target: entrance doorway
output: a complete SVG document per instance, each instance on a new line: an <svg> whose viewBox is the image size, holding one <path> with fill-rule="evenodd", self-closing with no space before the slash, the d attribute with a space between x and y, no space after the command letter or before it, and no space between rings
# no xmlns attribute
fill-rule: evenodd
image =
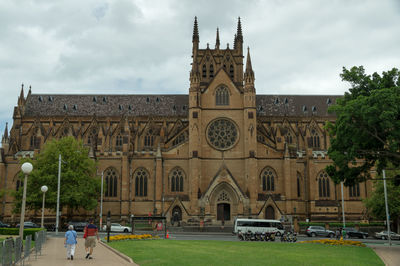
<svg viewBox="0 0 400 266"><path fill-rule="evenodd" d="M275 219L275 214L274 209L273 207L269 205L269 206L266 207L265 216L266 219Z"/></svg>
<svg viewBox="0 0 400 266"><path fill-rule="evenodd" d="M217 205L217 220L229 221L230 219L230 204L226 203L220 203L218 204Z"/></svg>
<svg viewBox="0 0 400 266"><path fill-rule="evenodd" d="M182 219L182 211L180 207L179 206L175 206L172 211L171 223L173 226L176 222L177 226L180 226L180 222Z"/></svg>

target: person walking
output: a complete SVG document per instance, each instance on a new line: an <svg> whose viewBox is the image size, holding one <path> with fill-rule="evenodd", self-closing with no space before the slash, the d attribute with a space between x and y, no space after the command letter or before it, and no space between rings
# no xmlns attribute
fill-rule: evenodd
<svg viewBox="0 0 400 266"><path fill-rule="evenodd" d="M75 230L74 229L73 225L69 225L68 227L68 231L65 234L65 239L64 244L67 249L67 259L72 261L75 253L75 249L77 242L77 234Z"/></svg>
<svg viewBox="0 0 400 266"><path fill-rule="evenodd" d="M90 219L89 220L89 224L85 227L84 231L85 245L86 254L87 254L85 258L88 259L93 259L92 255L93 253L93 249L96 245L96 237L98 242L99 240L98 229L96 225L93 224L93 218L92 218Z"/></svg>

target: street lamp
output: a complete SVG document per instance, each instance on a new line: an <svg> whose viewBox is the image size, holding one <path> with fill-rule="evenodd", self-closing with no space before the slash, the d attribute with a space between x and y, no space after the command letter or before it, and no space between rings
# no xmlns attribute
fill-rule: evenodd
<svg viewBox="0 0 400 266"><path fill-rule="evenodd" d="M43 193L42 209L41 225L41 228L44 228L44 217L45 201L45 193L47 192L48 188L47 186L43 185L41 188L41 190Z"/></svg>
<svg viewBox="0 0 400 266"><path fill-rule="evenodd" d="M19 235L20 239L23 239L24 222L25 210L26 200L27 180L28 175L32 172L33 168L32 164L28 162L24 162L26 163L22 164L21 169L24 174L24 179L23 194L21 210L20 223L19 231Z"/></svg>

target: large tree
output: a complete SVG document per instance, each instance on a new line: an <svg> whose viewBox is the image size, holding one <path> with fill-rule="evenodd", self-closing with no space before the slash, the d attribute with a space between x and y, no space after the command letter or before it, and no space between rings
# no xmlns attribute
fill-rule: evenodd
<svg viewBox="0 0 400 266"><path fill-rule="evenodd" d="M46 207L56 211L58 174L59 154L62 156L61 170L60 203L60 208L65 207L69 207L69 215L74 210L81 208L88 210L93 210L97 205L97 200L100 196L100 180L96 178L96 166L94 161L88 157L88 149L83 146L82 143L76 140L72 137L66 137L59 140L52 141L46 144L44 148L31 162L33 165L33 170L28 179L26 207L30 209L37 210L42 207L42 195L41 188L44 184L49 187L46 193ZM17 210L20 209L22 194L22 189L15 193L16 199L15 204ZM21 173L19 179L23 180L23 176Z"/></svg>
<svg viewBox="0 0 400 266"><path fill-rule="evenodd" d="M399 171L386 171L386 178L388 178L387 185L388 208L391 220L394 221L394 228L396 228L399 233L400 213L400 178ZM384 195L384 186L380 175L378 179L374 184L374 189L371 196L363 200L367 208L369 215L376 219L382 220L386 220L385 200Z"/></svg>
<svg viewBox="0 0 400 266"><path fill-rule="evenodd" d="M380 75L376 73L369 75L365 74L365 69L361 66L348 69L344 68L341 77L343 81L349 82L351 86L348 92L333 105L329 110L336 113L337 118L335 123L327 124L331 139L331 144L328 153L334 163L326 168L327 172L336 183L344 181L347 186L364 180L369 177L371 168L375 166L379 174L389 163L396 168L400 165L400 71L395 68Z"/></svg>

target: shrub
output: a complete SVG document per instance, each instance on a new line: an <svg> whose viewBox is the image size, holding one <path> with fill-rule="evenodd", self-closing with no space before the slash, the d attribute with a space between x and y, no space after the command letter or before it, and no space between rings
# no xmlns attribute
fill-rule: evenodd
<svg viewBox="0 0 400 266"><path fill-rule="evenodd" d="M0 228L0 235L19 235L19 228ZM29 229L24 229L23 236L24 240L25 239L27 235L32 235L32 240L35 240L35 233L44 229L40 228L27 228Z"/></svg>
<svg viewBox="0 0 400 266"><path fill-rule="evenodd" d="M298 243L315 243L331 245L336 245L353 246L365 247L367 246L360 241L345 240L341 239L342 240L326 239L321 239L319 240L312 240L302 241Z"/></svg>
<svg viewBox="0 0 400 266"><path fill-rule="evenodd" d="M118 235L110 236L110 241L130 240L134 240L149 239L156 239L160 237L156 236L153 237L153 236L149 234L144 234L140 235ZM107 237L104 238L107 240Z"/></svg>

